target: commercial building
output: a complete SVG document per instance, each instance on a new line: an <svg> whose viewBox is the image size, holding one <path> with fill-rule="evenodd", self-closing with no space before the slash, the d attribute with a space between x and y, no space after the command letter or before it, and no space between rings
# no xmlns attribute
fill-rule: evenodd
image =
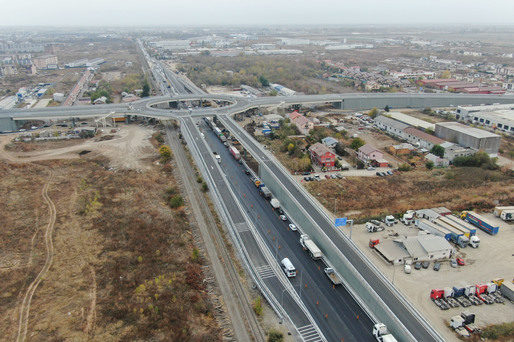
<svg viewBox="0 0 514 342"><path fill-rule="evenodd" d="M75 61L65 64L65 67L70 68L72 68L85 67L88 60L86 59L83 59Z"/></svg>
<svg viewBox="0 0 514 342"><path fill-rule="evenodd" d="M403 136L407 141L416 146L425 148L429 150L436 145L440 145L446 141L438 137L419 130L413 127L408 127L403 130Z"/></svg>
<svg viewBox="0 0 514 342"><path fill-rule="evenodd" d="M309 151L312 162L320 167L324 167L328 169L333 169L335 166L335 154L332 152L324 145L320 143L317 143L309 147Z"/></svg>
<svg viewBox="0 0 514 342"><path fill-rule="evenodd" d="M514 134L514 104L504 104L502 105L493 105L458 107L456 111L456 118L459 120L478 125L484 126L507 133Z"/></svg>
<svg viewBox="0 0 514 342"><path fill-rule="evenodd" d="M409 127L409 125L398 121L393 119L382 115L375 118L375 123L378 128L400 138L403 138L403 131L404 129Z"/></svg>
<svg viewBox="0 0 514 342"><path fill-rule="evenodd" d="M50 66L55 66L58 64L58 60L57 56L53 55L45 55L33 58L33 62L37 69L48 69L50 64Z"/></svg>
<svg viewBox="0 0 514 342"><path fill-rule="evenodd" d="M435 135L448 141L454 142L462 146L478 150L483 150L491 156L497 156L501 138L499 135L480 129L471 127L455 122L443 122L435 124Z"/></svg>
<svg viewBox="0 0 514 342"><path fill-rule="evenodd" d="M388 240L381 241L374 249L380 255L388 262L395 265L402 264L409 260L414 262L421 261L433 261L441 259L446 259L451 257L455 250L443 237L431 235L421 235L417 236L406 237L402 239Z"/></svg>

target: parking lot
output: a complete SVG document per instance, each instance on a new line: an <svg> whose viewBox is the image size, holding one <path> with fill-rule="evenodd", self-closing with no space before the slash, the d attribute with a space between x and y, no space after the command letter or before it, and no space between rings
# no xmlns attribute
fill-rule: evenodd
<svg viewBox="0 0 514 342"><path fill-rule="evenodd" d="M496 324L504 322L511 322L514 315L514 304L507 301L504 305L496 303L491 305L472 306L467 308L458 307L443 311L436 306L430 298L430 290L459 285L462 286L480 283L486 283L495 278L503 278L507 281L512 281L514 274L514 258L512 246L514 239L514 224L509 224L496 217L491 213L484 216L499 224L500 228L498 235L492 236L477 229L477 234L481 240L481 245L476 249L469 247L458 250L457 257L462 257L467 265L452 268L448 260L441 261L441 267L439 271L434 271L432 261L427 269L422 268L418 270L412 267L411 274L405 274L403 265L392 266L368 246L370 238L383 240L397 238L403 236L415 236L420 231L413 225L409 226L399 223L380 232L368 233L364 224L353 226L352 239L368 257L440 333L448 341L460 341L448 326L448 322L452 316L458 315L465 310L476 314L476 324L482 328L490 324ZM350 228L345 226L343 230L345 234L349 234Z"/></svg>

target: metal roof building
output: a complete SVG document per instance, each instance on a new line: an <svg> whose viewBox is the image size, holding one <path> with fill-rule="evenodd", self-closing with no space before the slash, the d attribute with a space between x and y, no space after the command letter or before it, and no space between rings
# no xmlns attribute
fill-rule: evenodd
<svg viewBox="0 0 514 342"><path fill-rule="evenodd" d="M462 146L472 148L478 150L483 150L493 157L497 155L500 144L501 137L488 131L471 127L455 122L443 122L435 124L435 135L446 140L455 142Z"/></svg>

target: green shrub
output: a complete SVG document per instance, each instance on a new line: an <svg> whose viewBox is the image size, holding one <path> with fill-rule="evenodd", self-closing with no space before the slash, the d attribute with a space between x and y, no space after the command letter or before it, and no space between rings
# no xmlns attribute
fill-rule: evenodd
<svg viewBox="0 0 514 342"><path fill-rule="evenodd" d="M176 195L170 198L172 199L169 200L169 204L171 208L177 208L183 205L183 200L182 196L178 195Z"/></svg>

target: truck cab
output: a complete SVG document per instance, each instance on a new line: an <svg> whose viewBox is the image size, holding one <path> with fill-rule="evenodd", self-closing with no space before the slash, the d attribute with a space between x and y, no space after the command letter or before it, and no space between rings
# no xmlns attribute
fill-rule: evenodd
<svg viewBox="0 0 514 342"><path fill-rule="evenodd" d="M383 222L388 226L393 226L396 222L397 224L397 220L394 217L393 215L390 215L386 216L383 220Z"/></svg>

